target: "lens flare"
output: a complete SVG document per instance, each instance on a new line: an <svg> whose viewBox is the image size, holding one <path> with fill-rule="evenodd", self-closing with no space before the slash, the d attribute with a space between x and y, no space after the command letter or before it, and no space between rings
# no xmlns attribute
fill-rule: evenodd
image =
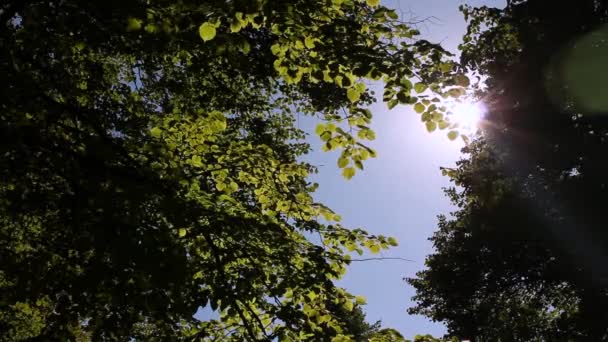
<svg viewBox="0 0 608 342"><path fill-rule="evenodd" d="M482 102L478 102L462 101L464 102L459 102L454 105L451 110L450 120L455 123L456 123L462 128L473 130L479 129L479 124L484 117L487 110L485 106Z"/></svg>

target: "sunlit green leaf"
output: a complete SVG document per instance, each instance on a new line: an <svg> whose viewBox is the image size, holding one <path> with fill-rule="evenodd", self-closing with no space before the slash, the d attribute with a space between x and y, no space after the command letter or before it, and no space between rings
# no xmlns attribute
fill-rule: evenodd
<svg viewBox="0 0 608 342"><path fill-rule="evenodd" d="M202 24L201 24L199 28L199 34L201 38L205 41L208 41L213 39L216 35L216 29L215 27L212 23L206 22Z"/></svg>
<svg viewBox="0 0 608 342"><path fill-rule="evenodd" d="M348 300L343 304L344 308L348 311L352 311L354 307L353 301L352 303L350 300Z"/></svg>
<svg viewBox="0 0 608 342"><path fill-rule="evenodd" d="M380 245L377 244L373 244L369 246L369 250L374 254L378 254L379 253L381 249Z"/></svg>
<svg viewBox="0 0 608 342"><path fill-rule="evenodd" d="M159 127L153 127L150 131L151 135L155 138L160 138L163 132Z"/></svg>
<svg viewBox="0 0 608 342"><path fill-rule="evenodd" d="M347 167L343 169L343 173L342 173L345 178L350 180L355 174L356 172L354 168L352 167Z"/></svg>
<svg viewBox="0 0 608 342"><path fill-rule="evenodd" d="M427 84L418 82L414 85L414 89L417 93L421 93L427 90L428 88Z"/></svg>
<svg viewBox="0 0 608 342"><path fill-rule="evenodd" d="M353 88L349 88L347 91L347 95L348 99L352 102L357 102L359 99L361 95L361 94L357 89Z"/></svg>
<svg viewBox="0 0 608 342"><path fill-rule="evenodd" d="M309 49L313 49L315 46L314 39L311 37L307 36L304 41L304 45Z"/></svg>

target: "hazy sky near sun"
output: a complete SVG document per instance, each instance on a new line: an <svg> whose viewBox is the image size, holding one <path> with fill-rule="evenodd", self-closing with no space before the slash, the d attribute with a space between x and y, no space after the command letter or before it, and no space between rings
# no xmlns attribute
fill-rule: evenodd
<svg viewBox="0 0 608 342"><path fill-rule="evenodd" d="M423 317L407 315L406 310L412 304L410 299L414 293L413 289L405 284L403 277L413 277L416 271L423 269L425 256L433 251L428 239L436 228L436 215L449 213L452 209L441 188L450 185L446 178L441 176L439 166L453 166L460 154L461 141L449 142L444 131L428 134L420 120L420 116L407 107L399 106L388 112L385 104L380 101L371 107L374 117L372 128L376 131L377 139L371 143L378 153L378 158L366 161L364 171L359 173L350 181L344 181L336 164L337 154L320 152L318 138L312 134L310 140L316 150L306 160L319 167L319 174L312 179L321 185L314 198L333 209L342 216L344 225L351 228L363 227L372 233L393 236L399 240L400 246L383 253L384 257L400 257L414 260L413 262L395 261L374 261L353 263L341 284L356 295L364 295L368 302L365 308L368 321L382 320L383 326L395 328L409 338L416 334L429 333L440 336L446 332L441 324L431 322ZM454 52L465 31L465 22L457 8L464 3L475 5L504 6L504 0L459 1L455 0L383 0L383 5L397 9L405 20L416 21L428 18L425 22L416 25L424 37L434 42L441 42L444 47ZM311 131L315 124L304 117L300 122L301 128Z"/></svg>

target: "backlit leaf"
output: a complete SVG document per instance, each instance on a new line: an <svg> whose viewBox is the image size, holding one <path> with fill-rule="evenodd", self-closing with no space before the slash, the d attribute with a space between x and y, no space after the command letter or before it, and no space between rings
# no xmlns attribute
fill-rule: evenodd
<svg viewBox="0 0 608 342"><path fill-rule="evenodd" d="M353 88L349 88L347 91L347 96L350 101L353 102L353 103L358 101L360 97L361 94L357 89Z"/></svg>
<svg viewBox="0 0 608 342"><path fill-rule="evenodd" d="M163 130L158 127L153 127L150 131L151 135L155 138L160 138L162 134Z"/></svg>
<svg viewBox="0 0 608 342"><path fill-rule="evenodd" d="M343 173L342 173L345 178L350 180L355 174L356 172L354 168L352 167L347 167L343 169Z"/></svg>
<svg viewBox="0 0 608 342"><path fill-rule="evenodd" d="M417 93L421 93L427 90L428 87L427 84L419 82L414 85L414 89Z"/></svg>
<svg viewBox="0 0 608 342"><path fill-rule="evenodd" d="M211 24L213 23L206 22L202 24L201 24L199 28L199 34L201 38L205 41L208 41L213 39L216 35L216 30L215 25Z"/></svg>
<svg viewBox="0 0 608 342"><path fill-rule="evenodd" d="M449 140L453 140L452 141L458 138L459 135L458 131L450 131L447 136L448 136Z"/></svg>

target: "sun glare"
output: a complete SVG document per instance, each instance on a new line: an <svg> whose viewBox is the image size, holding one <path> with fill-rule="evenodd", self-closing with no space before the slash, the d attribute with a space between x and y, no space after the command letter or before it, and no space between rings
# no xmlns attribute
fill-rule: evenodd
<svg viewBox="0 0 608 342"><path fill-rule="evenodd" d="M464 101L462 102L455 103L451 110L452 114L450 119L454 122L459 124L459 126L465 129L476 130L478 127L480 122L484 117L486 112L486 108L483 103L479 102Z"/></svg>

